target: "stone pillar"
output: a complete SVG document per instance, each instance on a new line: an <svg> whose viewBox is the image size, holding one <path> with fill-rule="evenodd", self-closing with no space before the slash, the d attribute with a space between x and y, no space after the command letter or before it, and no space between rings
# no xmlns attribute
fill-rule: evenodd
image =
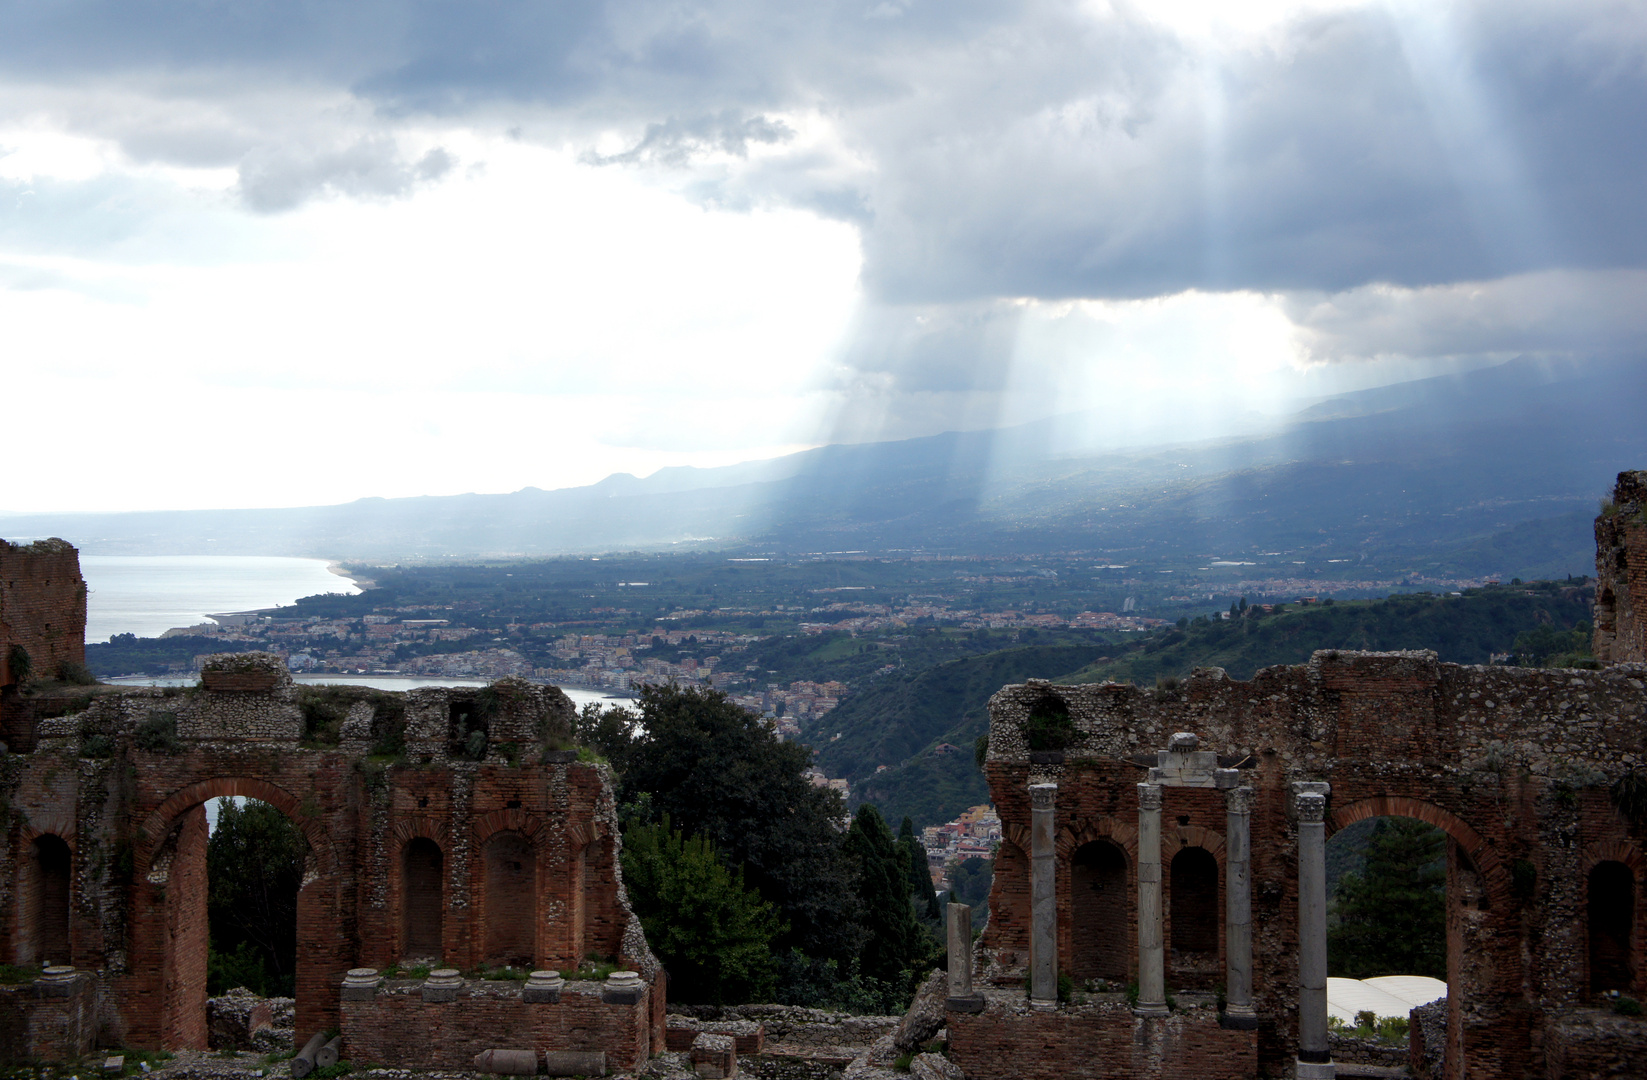
<svg viewBox="0 0 1647 1080"><path fill-rule="evenodd" d="M1056 871L1054 806L1057 784L1047 783L1030 785L1032 813L1031 876L1032 895L1030 949L1031 988L1030 1002L1033 1008L1051 1009L1057 1006L1057 976Z"/></svg>
<svg viewBox="0 0 1647 1080"><path fill-rule="evenodd" d="M1164 945L1162 919L1161 831L1162 787L1158 784L1141 783L1137 785L1139 797L1139 816L1137 850L1138 901L1137 905L1139 950L1138 965L1139 992L1135 1012L1140 1015L1165 1015L1168 1011L1165 999L1164 970Z"/></svg>
<svg viewBox="0 0 1647 1080"><path fill-rule="evenodd" d="M1296 1073L1297 1080L1330 1080L1337 1074L1329 1050L1327 1031L1327 938L1325 868L1325 816L1328 785L1324 783L1294 783L1298 835L1299 895L1299 1049Z"/></svg>
<svg viewBox="0 0 1647 1080"><path fill-rule="evenodd" d="M984 1004L982 996L974 992L972 981L972 958L971 909L969 905L951 902L946 907L948 940L948 979L946 1008L951 1011L968 1012L982 1011Z"/></svg>
<svg viewBox="0 0 1647 1080"><path fill-rule="evenodd" d="M1242 786L1226 791L1226 1004L1224 1027L1250 1029L1257 1027L1257 1016L1252 1004L1252 952L1250 846L1250 819L1253 788Z"/></svg>

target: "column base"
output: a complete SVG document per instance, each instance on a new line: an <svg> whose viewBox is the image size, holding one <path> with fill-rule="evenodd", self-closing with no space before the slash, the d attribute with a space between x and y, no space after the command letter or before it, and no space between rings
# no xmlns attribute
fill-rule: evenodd
<svg viewBox="0 0 1647 1080"><path fill-rule="evenodd" d="M985 1001L981 994L971 994L973 995L953 996L946 998L946 1010L955 1012L970 1013L982 1012L985 1007Z"/></svg>
<svg viewBox="0 0 1647 1080"><path fill-rule="evenodd" d="M1031 998L1029 1002L1031 1009L1038 1011L1055 1011L1058 1006L1057 998L1049 999L1039 999Z"/></svg>
<svg viewBox="0 0 1647 1080"><path fill-rule="evenodd" d="M1133 1015L1140 1017L1165 1016L1170 1015L1170 1011L1165 1002L1151 1003L1139 1002L1132 1009Z"/></svg>
<svg viewBox="0 0 1647 1080"><path fill-rule="evenodd" d="M1295 1062L1295 1080L1336 1080L1336 1065L1330 1061L1322 1063L1299 1061Z"/></svg>
<svg viewBox="0 0 1647 1080"><path fill-rule="evenodd" d="M1219 1023L1222 1028L1232 1030L1255 1030L1260 1026L1259 1019L1255 1011L1249 1006L1232 1006L1219 1016Z"/></svg>

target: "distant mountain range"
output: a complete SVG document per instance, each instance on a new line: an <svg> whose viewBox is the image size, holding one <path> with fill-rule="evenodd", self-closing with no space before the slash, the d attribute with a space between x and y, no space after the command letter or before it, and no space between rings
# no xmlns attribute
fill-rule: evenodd
<svg viewBox="0 0 1647 1080"><path fill-rule="evenodd" d="M868 444L828 446L771 460L710 469L670 468L643 479L620 473L588 487L503 494L360 500L342 505L285 509L0 516L0 537L60 535L97 554L287 554L363 560L527 556L678 547L757 548L789 553L851 549L995 553L1079 550L1155 557L1330 548L1387 561L1423 559L1453 567L1532 573L1578 572L1589 564L1589 520L1618 470L1647 465L1647 365L1619 362L1554 365L1519 359L1495 367L1342 395L1307 408L1263 435L1090 454L1055 434L1106 423L1101 413L1018 427Z"/></svg>

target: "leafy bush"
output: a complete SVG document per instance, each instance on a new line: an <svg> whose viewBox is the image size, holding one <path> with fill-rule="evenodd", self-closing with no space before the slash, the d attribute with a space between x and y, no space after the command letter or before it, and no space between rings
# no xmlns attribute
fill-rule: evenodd
<svg viewBox="0 0 1647 1080"><path fill-rule="evenodd" d="M32 676L32 660L26 648L20 644L12 644L8 654L8 665L12 680L19 685L29 682Z"/></svg>
<svg viewBox="0 0 1647 1080"><path fill-rule="evenodd" d="M1642 1004L1635 998L1625 995L1620 995L1614 1002L1612 1008L1615 1014L1636 1017L1642 1016L1644 1012Z"/></svg>
<svg viewBox="0 0 1647 1080"><path fill-rule="evenodd" d="M1075 740L1077 730L1066 703L1059 697L1049 694L1039 699L1031 708L1024 730L1029 747L1033 751L1061 751Z"/></svg>
<svg viewBox="0 0 1647 1080"><path fill-rule="evenodd" d="M171 711L154 712L138 726L133 739L134 745L145 751L173 756L180 754L185 750L184 745L177 735L177 717Z"/></svg>
<svg viewBox="0 0 1647 1080"><path fill-rule="evenodd" d="M66 661L60 665L58 675L61 681L75 685L94 685L97 681L85 664L73 661Z"/></svg>

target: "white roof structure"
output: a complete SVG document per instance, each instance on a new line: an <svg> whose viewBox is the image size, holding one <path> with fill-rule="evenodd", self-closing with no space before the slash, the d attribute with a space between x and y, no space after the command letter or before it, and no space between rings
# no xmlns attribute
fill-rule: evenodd
<svg viewBox="0 0 1647 1080"><path fill-rule="evenodd" d="M1447 996L1447 983L1432 978L1417 976L1387 976L1366 980L1331 978L1327 979L1328 1014L1353 1027L1358 1012L1370 1009L1377 1017L1406 1016L1412 1008Z"/></svg>

